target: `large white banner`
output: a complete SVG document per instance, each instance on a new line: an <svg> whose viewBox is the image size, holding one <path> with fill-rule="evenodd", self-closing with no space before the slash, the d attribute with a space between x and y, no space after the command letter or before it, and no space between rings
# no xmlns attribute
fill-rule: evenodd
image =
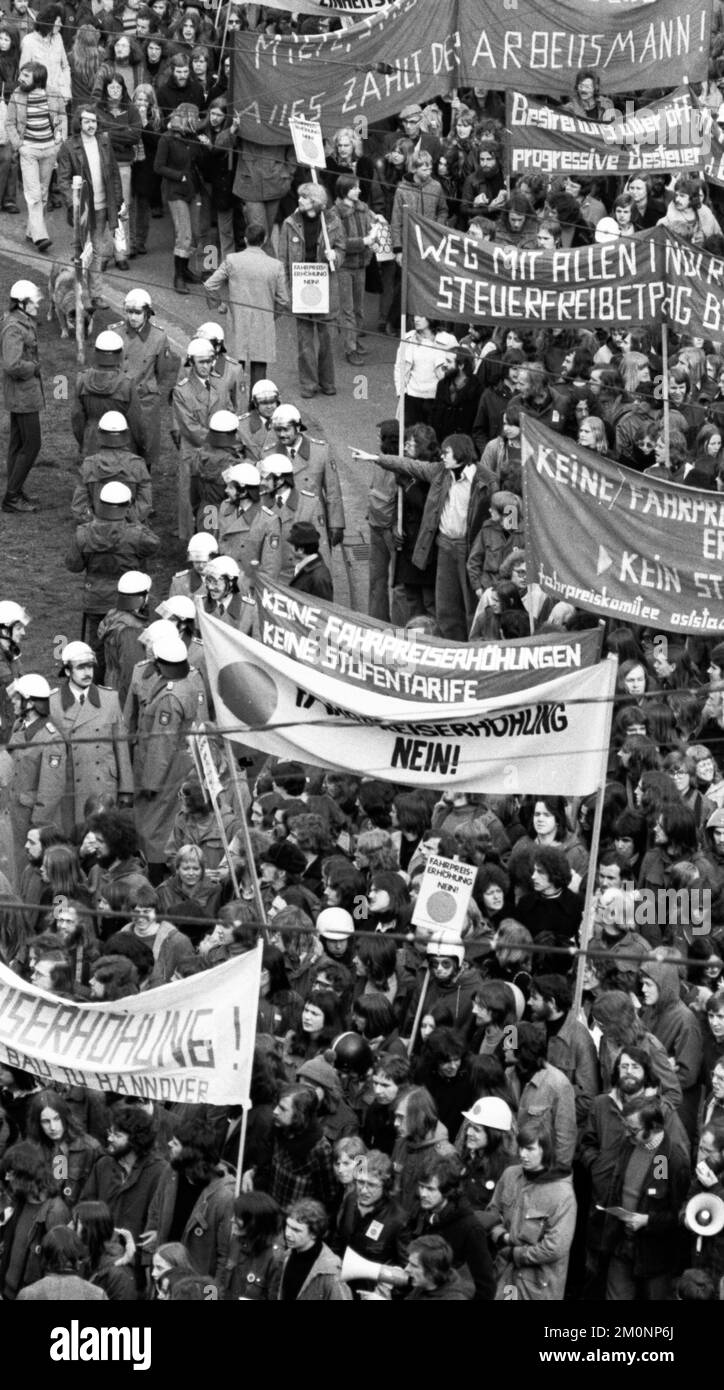
<svg viewBox="0 0 724 1390"><path fill-rule="evenodd" d="M375 692L298 662L202 613L201 628L218 725L229 737L268 754L408 785L464 788L471 791L584 795L600 785L616 671L616 660L610 659L528 688L487 699L419 702Z"/></svg>
<svg viewBox="0 0 724 1390"><path fill-rule="evenodd" d="M78 1004L29 985L0 963L0 1061L26 1070L48 1084L59 1082L156 1100L225 1105L248 1103L257 1017L262 944L258 948L210 970L112 1003Z"/></svg>

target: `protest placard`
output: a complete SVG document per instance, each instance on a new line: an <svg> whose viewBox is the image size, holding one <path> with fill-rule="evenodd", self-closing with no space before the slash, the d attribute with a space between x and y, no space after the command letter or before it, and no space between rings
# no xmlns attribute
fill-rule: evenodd
<svg viewBox="0 0 724 1390"><path fill-rule="evenodd" d="M526 415L522 416L523 490L527 521L526 552L529 582L539 583L545 592L586 611L672 632L714 635L724 630L724 496L639 474L584 448Z"/></svg>
<svg viewBox="0 0 724 1390"><path fill-rule="evenodd" d="M429 854L427 858L412 916L413 925L444 930L446 936L460 935L465 924L465 919L477 873L476 866L456 861L437 855Z"/></svg>
<svg viewBox="0 0 724 1390"><path fill-rule="evenodd" d="M296 314L329 314L329 267L323 264L303 262L292 264L292 312Z"/></svg>
<svg viewBox="0 0 724 1390"><path fill-rule="evenodd" d="M299 118L290 118L289 127L294 144L295 154L298 163L313 168L326 168L326 158L320 122L303 120Z"/></svg>

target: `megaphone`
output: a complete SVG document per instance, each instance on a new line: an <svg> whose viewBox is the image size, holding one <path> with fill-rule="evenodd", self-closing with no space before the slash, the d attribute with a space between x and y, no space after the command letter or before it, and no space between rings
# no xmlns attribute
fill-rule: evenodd
<svg viewBox="0 0 724 1390"><path fill-rule="evenodd" d="M702 1193L691 1198L687 1204L684 1214L684 1224L697 1235L696 1250L698 1255L701 1250L703 1237L710 1237L719 1233L724 1227L724 1201L714 1194Z"/></svg>
<svg viewBox="0 0 724 1390"><path fill-rule="evenodd" d="M368 1281L374 1283L384 1282L397 1287L406 1287L409 1281L407 1275L397 1267L380 1264L366 1259L350 1248L346 1249L343 1259L340 1278L345 1282Z"/></svg>

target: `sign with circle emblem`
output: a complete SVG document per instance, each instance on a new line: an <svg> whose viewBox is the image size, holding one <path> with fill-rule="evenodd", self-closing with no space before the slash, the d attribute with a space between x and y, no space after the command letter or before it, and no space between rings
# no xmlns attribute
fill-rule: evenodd
<svg viewBox="0 0 724 1390"><path fill-rule="evenodd" d="M292 312L296 314L329 314L329 267L325 264L303 262L292 265Z"/></svg>
<svg viewBox="0 0 724 1390"><path fill-rule="evenodd" d="M296 158L299 163L312 168L326 168L326 157L320 123L297 118L290 118L289 122L290 132L293 140Z"/></svg>
<svg viewBox="0 0 724 1390"><path fill-rule="evenodd" d="M463 929L477 870L473 866L432 854L427 857L426 864L412 918L413 925L441 931L452 940L459 940Z"/></svg>

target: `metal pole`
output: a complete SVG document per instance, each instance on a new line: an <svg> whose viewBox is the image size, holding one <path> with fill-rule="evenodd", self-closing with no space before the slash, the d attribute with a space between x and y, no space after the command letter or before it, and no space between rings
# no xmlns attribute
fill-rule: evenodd
<svg viewBox="0 0 724 1390"><path fill-rule="evenodd" d="M422 985L420 997L418 1003L408 1046L408 1055L411 1055L422 1016L425 1001L430 979L430 968L426 966L425 976Z"/></svg>
<svg viewBox="0 0 724 1390"><path fill-rule="evenodd" d="M75 331L77 360L80 365L85 364L85 318L83 306L83 278L81 228L80 222L81 212L81 203L82 175L75 175L72 180L74 252L75 288Z"/></svg>
<svg viewBox="0 0 724 1390"><path fill-rule="evenodd" d="M670 463L670 421L669 398L669 387L668 376L669 370L668 361L669 357L668 346L668 324L662 324L662 385L663 419L665 454L667 469Z"/></svg>
<svg viewBox="0 0 724 1390"><path fill-rule="evenodd" d="M580 954L577 962L576 977L571 1012L572 1018L577 1019L580 1012L583 988L583 979L586 963L586 952L592 936L592 902L595 889L606 783L606 776L613 712L613 701L617 664L617 658L610 656L606 659L614 664L604 729L603 746L601 752L601 769L595 809L584 906L580 936Z"/></svg>
<svg viewBox="0 0 724 1390"><path fill-rule="evenodd" d="M408 219L407 206L403 206L402 215L402 254L400 308L400 346L402 350L401 365L401 383L399 411L398 454L404 457L406 371L407 362L406 325L408 292L407 277ZM396 517L396 528L399 535L403 532L404 489L398 481L396 499L397 506ZM394 564L390 573L390 613L392 617L392 593L394 586Z"/></svg>
<svg viewBox="0 0 724 1390"><path fill-rule="evenodd" d="M239 1146L237 1161L235 1185L235 1197L240 1195L243 1172L243 1161L246 1137L248 1116L248 1111L250 1107L250 1101L242 1103L242 1112L240 1129Z"/></svg>
<svg viewBox="0 0 724 1390"><path fill-rule="evenodd" d="M243 837L248 869L259 919L263 924L263 933L264 939L268 944L268 922L255 863L249 830L238 781L238 769L230 740L225 737L224 742L228 759L233 791L239 815L241 832Z"/></svg>

